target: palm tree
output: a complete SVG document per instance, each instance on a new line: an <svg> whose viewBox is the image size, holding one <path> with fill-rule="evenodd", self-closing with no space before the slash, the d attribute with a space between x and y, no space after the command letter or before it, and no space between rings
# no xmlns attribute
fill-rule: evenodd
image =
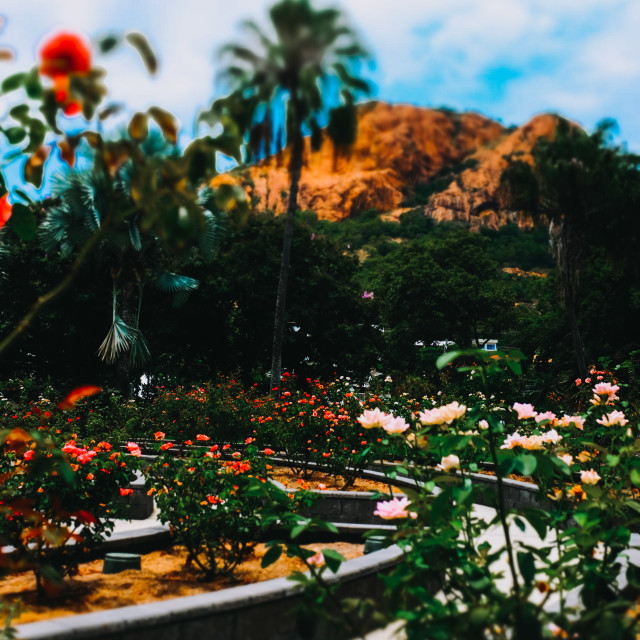
<svg viewBox="0 0 640 640"><path fill-rule="evenodd" d="M112 280L112 315L109 330L98 350L99 357L107 363L116 365L117 386L127 398L131 395L131 368L144 364L151 355L140 326L144 286L150 283L173 296L175 306L182 304L190 291L197 288L198 280L173 272L178 260L178 254L169 252L156 232L142 229L141 218L144 212L138 208L132 194L135 178L132 165L125 163L113 176L96 166L89 170L69 172L58 176L53 186L53 198L39 232L42 245L46 251L60 250L65 254L75 253L93 235L101 230L102 234L95 251L95 257L99 265L110 273ZM210 257L219 238L220 225L213 192L208 188L201 192L197 203L202 208L205 224L199 242L203 255ZM147 157L166 156L172 153L158 136L151 135L140 147ZM130 213L114 218L110 213L114 211Z"/></svg>
<svg viewBox="0 0 640 640"><path fill-rule="evenodd" d="M234 124L247 133L248 156L269 156L272 150L273 133L280 109L285 108L286 143L290 147L289 170L289 191L274 323L271 374L271 389L278 387L281 380L282 357L287 289L294 215L297 209L299 183L303 161L304 144L303 135L308 130L311 134L312 149L318 147L322 137L320 122L327 109L325 96L340 89L342 105L330 111L330 124L328 130L337 143L352 141L354 137L354 93L369 93L369 85L350 71L354 63L359 63L366 55L351 28L344 23L342 14L336 9L315 9L308 0L282 0L270 8L272 35L268 34L252 21L244 22L245 29L258 39L256 49L235 44L225 46L221 53L231 60L223 72L234 92L228 97L214 104L213 110L220 114L226 110Z"/></svg>

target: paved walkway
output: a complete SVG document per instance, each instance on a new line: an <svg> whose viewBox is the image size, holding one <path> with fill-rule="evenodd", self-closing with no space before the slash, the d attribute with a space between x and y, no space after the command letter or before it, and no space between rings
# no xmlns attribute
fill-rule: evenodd
<svg viewBox="0 0 640 640"><path fill-rule="evenodd" d="M518 543L540 546L540 540L538 535L525 520L525 530L523 531L513 523L510 524L509 531L510 537L517 550ZM406 635L403 631L403 621L396 621L385 628L370 633L365 636L366 640L406 640ZM622 588L626 585L626 570L629 562L640 566L640 548L630 548L621 555L621 567L619 583ZM493 551L504 546L504 535L501 525L497 524L489 528L483 533L478 542L488 541L491 545ZM512 581L506 553L493 565L494 572L502 572L502 577L497 580L498 586L506 590L511 588ZM488 523L495 517L495 510L486 506L475 505L474 513ZM579 604L579 588L566 594L566 602L570 607ZM559 606L559 598L557 594L553 594L547 602L548 610L553 610ZM640 534L631 534L630 547L640 547ZM554 532L548 532L546 540L547 544L551 543L554 539ZM535 591L532 597L537 597L541 599L545 596Z"/></svg>

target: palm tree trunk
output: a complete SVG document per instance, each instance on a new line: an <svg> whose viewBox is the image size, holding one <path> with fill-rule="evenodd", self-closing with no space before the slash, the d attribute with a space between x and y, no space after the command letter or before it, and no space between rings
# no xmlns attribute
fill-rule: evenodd
<svg viewBox="0 0 640 640"><path fill-rule="evenodd" d="M579 377L583 378L586 374L587 366L584 342L578 325L577 308L577 302L580 280L580 267L583 256L585 242L581 228L583 219L582 210L576 209L566 213L560 227L559 243L556 249L556 258L559 272L560 296L572 337L572 344Z"/></svg>
<svg viewBox="0 0 640 640"><path fill-rule="evenodd" d="M123 397L127 400L133 399L133 388L131 382L131 349L126 349L120 352L116 365L116 385ZM125 277L121 291L120 304L120 316L129 327L135 326L135 285L131 277Z"/></svg>
<svg viewBox="0 0 640 640"><path fill-rule="evenodd" d="M272 346L272 360L270 378L270 386L271 390L279 387L281 382L283 346L287 290L293 229L294 215L297 209L297 198L303 159L303 140L299 118L300 111L295 98L295 92L292 92L292 112L296 120L293 128L294 136L289 168L290 180L290 186L279 278L275 311L273 341Z"/></svg>

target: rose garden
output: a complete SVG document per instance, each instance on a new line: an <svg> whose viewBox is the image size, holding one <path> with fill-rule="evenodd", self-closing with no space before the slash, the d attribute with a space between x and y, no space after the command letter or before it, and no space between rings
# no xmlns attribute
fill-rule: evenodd
<svg viewBox="0 0 640 640"><path fill-rule="evenodd" d="M307 0L282 0L270 9L276 40L254 25L265 52L234 44L225 48L227 92L200 118L212 131L179 148L177 119L159 105L127 116L126 130L107 129L119 108L108 103L108 79L96 60L126 46L135 50L149 73L157 71L157 57L142 33L114 34L91 44L82 34L60 31L43 42L36 67L4 78L0 89L11 105L0 123L4 139L0 197L0 286L3 310L0 341L0 578L2 638L214 637L219 638L363 638L381 628L405 638L636 638L640 632L640 466L637 268L633 260L640 186L637 157L605 144L606 127L591 135L559 127L555 141L542 141L534 155L538 174L519 158L503 172L501 187L524 212L523 193L555 193L555 207L539 213L531 229L483 235L429 222L407 210L396 224L406 235L386 245L379 232L389 222L365 213L334 230L297 206L303 166L324 137L331 140L336 166L357 137L357 101L369 90L353 65L366 54L338 11L314 9ZM240 175L242 167L268 162L274 154L290 179L285 216L261 208ZM510 242L550 276L537 280L504 274ZM615 207L616 215L594 220L570 188L576 180L593 201ZM629 309L601 311L600 297L629 285ZM107 557L142 561L108 583ZM176 563L140 588L137 601L132 584L171 558ZM239 168L218 175L216 154L235 159ZM487 349L489 333L517 347ZM546 225L554 229L555 254L546 255ZM579 179L564 154L583 155ZM343 89L328 104L327 77ZM4 176L13 162L20 164L20 179ZM115 598L90 596L99 585ZM626 251L609 251L612 237Z"/></svg>

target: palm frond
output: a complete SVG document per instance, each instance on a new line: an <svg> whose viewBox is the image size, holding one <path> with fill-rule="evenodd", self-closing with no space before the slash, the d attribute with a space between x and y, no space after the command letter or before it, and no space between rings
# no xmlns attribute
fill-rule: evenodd
<svg viewBox="0 0 640 640"><path fill-rule="evenodd" d="M136 333L140 333L136 329L128 325L115 313L112 324L107 335L100 346L97 353L100 358L110 364L113 363L121 352L129 350L134 342Z"/></svg>
<svg viewBox="0 0 640 640"><path fill-rule="evenodd" d="M136 330L133 339L131 347L131 361L134 366L137 367L144 365L149 359L151 355L147 342L140 330Z"/></svg>
<svg viewBox="0 0 640 640"><path fill-rule="evenodd" d="M200 249L203 256L207 261L211 261L220 245L222 238L224 229L221 217L208 210L204 210L205 224L204 232L200 238Z"/></svg>
<svg viewBox="0 0 640 640"><path fill-rule="evenodd" d="M142 247L141 235L135 219L131 219L129 223L129 235L131 242L131 244L136 251L141 251Z"/></svg>
<svg viewBox="0 0 640 640"><path fill-rule="evenodd" d="M163 272L155 282L155 285L164 292L169 293L189 292L198 288L199 284L197 280L190 277L169 272Z"/></svg>
<svg viewBox="0 0 640 640"><path fill-rule="evenodd" d="M190 291L179 291L173 296L172 305L173 308L179 308L183 306L188 300Z"/></svg>

